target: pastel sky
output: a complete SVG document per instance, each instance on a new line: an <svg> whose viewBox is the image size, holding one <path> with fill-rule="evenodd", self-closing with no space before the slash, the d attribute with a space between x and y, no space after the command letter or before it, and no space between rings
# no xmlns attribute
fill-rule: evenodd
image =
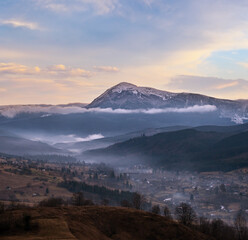
<svg viewBox="0 0 248 240"><path fill-rule="evenodd" d="M88 103L108 88L123 81L142 86L147 86L175 92L195 92L217 97L235 99L248 98L248 0L242 0L98 0L0 0L0 105L15 104L24 104L84 102Z"/></svg>

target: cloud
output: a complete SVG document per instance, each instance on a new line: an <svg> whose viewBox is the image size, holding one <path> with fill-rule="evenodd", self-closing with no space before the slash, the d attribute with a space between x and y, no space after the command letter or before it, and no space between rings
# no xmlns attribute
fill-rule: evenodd
<svg viewBox="0 0 248 240"><path fill-rule="evenodd" d="M79 137L75 137L75 135L71 136L74 137L75 141L79 142L92 141L98 139L104 138L105 137L101 134L94 134L90 135L84 138Z"/></svg>
<svg viewBox="0 0 248 240"><path fill-rule="evenodd" d="M247 69L248 67L248 63L246 62L239 62L238 64L242 66Z"/></svg>
<svg viewBox="0 0 248 240"><path fill-rule="evenodd" d="M0 74L21 74L25 75L36 74L40 72L40 68L36 66L37 67L29 67L24 65L13 63L0 63Z"/></svg>
<svg viewBox="0 0 248 240"><path fill-rule="evenodd" d="M171 89L183 91L192 91L225 98L247 98L247 90L246 83L241 81L235 86L230 85L238 79L247 77L247 70L236 63L246 61L246 53L244 49L248 49L247 33L248 9L247 1L241 0L237 3L232 0L173 1L155 0L117 0L29 0L22 4L14 3L0 9L0 16L18 16L19 13L14 11L19 6L28 11L22 11L24 19L36 22L39 18L39 23L46 27L50 30L45 32L32 32L32 37L23 35L18 37L19 32L8 28L1 38L4 51L0 50L3 61L20 62L33 64L58 63L64 58L66 70L59 67L53 69L51 75L43 68L40 74L46 74L46 78L52 78L65 85L64 81L79 78L82 83L81 77L90 77L94 73L86 72L85 65L97 66L113 64L121 68L117 81L128 81L143 86L149 86L159 88L168 87L164 85L173 77L179 75L216 76L220 78L230 78L231 83L218 80L214 83L211 79L202 78L189 85L185 79L186 84L170 85ZM55 87L48 95L40 94L38 85L33 96L27 99L32 103L52 101L54 103L69 101L82 101L89 102L93 97L112 85L116 83L116 74L104 74L106 68L91 70L104 73L91 77L91 83L95 86L85 87L84 95L79 93L84 90L78 88L78 83L70 86L70 92L59 95ZM21 92L13 87L8 98L3 96L1 103L17 103L23 99L14 97ZM225 51L241 51L243 54L230 56L235 60L232 64L228 64L224 61ZM14 50L21 49L28 54L15 55ZM76 69L77 63L83 63L82 68ZM68 70L68 64L72 66L73 71ZM23 92L27 91L32 87L26 87ZM62 16L53 12L64 14ZM214 55L218 53L218 58Z"/></svg>
<svg viewBox="0 0 248 240"><path fill-rule="evenodd" d="M0 107L0 114L8 118L12 118L21 113L36 113L59 114L63 114L63 115L75 113L92 113L90 112L98 113L121 114L150 114L173 113L203 113L212 112L217 110L216 106L211 105L207 105L199 106L197 105L185 108L176 108L154 109L156 108L148 109L135 109L131 110L125 109L100 108L92 108L86 109L88 108L72 107L50 106L28 105L30 106L6 106ZM46 117L50 115L44 115L41 117Z"/></svg>
<svg viewBox="0 0 248 240"><path fill-rule="evenodd" d="M27 66L21 64L13 63L0 63L0 74L24 75L30 75L34 74L58 76L63 77L82 77L87 78L92 76L94 74L91 72L81 68L77 68L67 67L66 66L61 64L57 65L55 65L45 68L41 68L37 66L33 67Z"/></svg>
<svg viewBox="0 0 248 240"><path fill-rule="evenodd" d="M227 83L219 85L218 85L214 88L219 89L223 89L232 87L237 85L240 83L238 81L234 81L232 82Z"/></svg>
<svg viewBox="0 0 248 240"><path fill-rule="evenodd" d="M2 91L2 93L7 91L8 90L4 88L0 88L0 94Z"/></svg>
<svg viewBox="0 0 248 240"><path fill-rule="evenodd" d="M120 71L120 69L119 68L112 66L96 66L93 68L97 71L102 72L109 72L112 73L110 72L115 73Z"/></svg>
<svg viewBox="0 0 248 240"><path fill-rule="evenodd" d="M63 0L38 0L38 2L39 6L43 7L55 12L60 13L77 12L81 12L92 11L93 9L94 14L99 15L105 15L109 13L114 11L119 5L119 0L69 0L71 1Z"/></svg>
<svg viewBox="0 0 248 240"><path fill-rule="evenodd" d="M97 108L87 109L88 112L98 112L103 113L130 114L137 114L141 113L146 114L151 114L170 113L199 113L212 112L217 110L216 106L210 105L206 105L200 106L196 105L194 106L193 106L185 108L170 108L158 109L154 108L150 109L135 109L131 110L123 109L101 108Z"/></svg>
<svg viewBox="0 0 248 240"><path fill-rule="evenodd" d="M201 93L221 98L236 99L240 99L242 98L247 99L248 97L248 80L239 79L233 80L235 79L226 79L214 77L193 76L185 75L180 76L172 77L169 83L163 86L169 91L183 92L181 91Z"/></svg>
<svg viewBox="0 0 248 240"><path fill-rule="evenodd" d="M65 67L67 66L60 64L58 65L54 65L47 68L48 72L49 73L53 75L58 75L68 77L72 76L73 77L82 77L87 78L92 77L93 73L84 69L80 68Z"/></svg>
<svg viewBox="0 0 248 240"><path fill-rule="evenodd" d="M37 23L32 22L28 22L19 20L9 19L11 20L0 20L0 25L5 25L10 26L16 28L26 28L30 30L38 30L40 29Z"/></svg>
<svg viewBox="0 0 248 240"><path fill-rule="evenodd" d="M29 134L23 136L34 141L39 141L46 142L50 144L63 143L81 142L85 142L92 141L98 139L104 138L105 137L101 134L95 134L89 135L85 137L80 137L76 135L72 134L68 135L55 135L57 136L49 135L42 135L36 134L35 137Z"/></svg>
<svg viewBox="0 0 248 240"><path fill-rule="evenodd" d="M70 74L68 75L74 76L85 77L87 78L92 76L94 74L89 71L79 68L74 68L76 69L71 69L68 73Z"/></svg>
<svg viewBox="0 0 248 240"><path fill-rule="evenodd" d="M66 66L62 64L58 64L60 65L55 65L51 66L50 70L51 69L53 71L65 71L66 70Z"/></svg>

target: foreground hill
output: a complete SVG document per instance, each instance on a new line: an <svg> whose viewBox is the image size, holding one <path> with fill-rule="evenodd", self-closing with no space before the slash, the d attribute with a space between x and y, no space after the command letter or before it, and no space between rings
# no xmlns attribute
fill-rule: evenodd
<svg viewBox="0 0 248 240"><path fill-rule="evenodd" d="M214 171L223 170L227 171L248 166L248 124L238 126L226 127L208 126L182 130L178 131L161 133L147 137L145 136L131 139L108 147L109 148L94 150L85 152L85 155L94 158L110 159L112 163L116 162L124 164L146 163L153 166L176 170L181 170Z"/></svg>
<svg viewBox="0 0 248 240"><path fill-rule="evenodd" d="M198 232L188 228L173 221L167 220L161 216L142 211L131 209L116 207L106 207L89 206L85 207L55 208L41 208L30 210L25 210L25 214L30 214L34 222L38 223L38 229L30 232L19 232L19 233L12 231L9 236L0 236L1 239L12 240L29 240L54 239L73 240L77 239L86 240L109 240L113 239L124 240L167 240L171 239L180 240L206 240L210 238ZM22 214L23 210L19 210L14 213L18 215Z"/></svg>

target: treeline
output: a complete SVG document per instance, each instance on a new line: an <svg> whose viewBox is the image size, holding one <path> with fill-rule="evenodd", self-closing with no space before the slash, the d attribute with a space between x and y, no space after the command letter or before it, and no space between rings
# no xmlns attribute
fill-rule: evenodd
<svg viewBox="0 0 248 240"><path fill-rule="evenodd" d="M30 155L25 156L27 160L28 159L33 160L46 162L65 163L76 163L77 161L77 159L69 155L59 155L51 154L48 154L44 155L34 155L30 156Z"/></svg>
<svg viewBox="0 0 248 240"><path fill-rule="evenodd" d="M217 240L248 240L248 236L247 225L246 220L242 217L240 218L241 214L240 216L241 211L240 211L235 218L233 226L230 226L220 219L214 219L211 221L208 219L201 217L199 220L198 224L195 225L194 228L199 231L205 234L206 235L210 236Z"/></svg>
<svg viewBox="0 0 248 240"><path fill-rule="evenodd" d="M242 210L238 211L236 215L232 227L220 219L216 219L210 220L206 218L202 217L198 218L194 210L188 203L182 203L175 207L174 216L176 221L188 227L198 231L210 237L210 239L223 240L248 240L247 216L246 212ZM173 219L169 209L165 206L163 213L165 217L171 220ZM151 210L151 212L157 214L161 214L161 211L159 205L154 205Z"/></svg>
<svg viewBox="0 0 248 240"><path fill-rule="evenodd" d="M82 192L86 192L96 194L102 199L109 199L117 203L121 203L124 199L125 200L129 202L132 202L135 193L127 191L117 190L112 190L107 188L103 186L94 185L90 185L84 182L70 181L63 181L65 182L58 183L58 187L66 188L68 190L73 193Z"/></svg>

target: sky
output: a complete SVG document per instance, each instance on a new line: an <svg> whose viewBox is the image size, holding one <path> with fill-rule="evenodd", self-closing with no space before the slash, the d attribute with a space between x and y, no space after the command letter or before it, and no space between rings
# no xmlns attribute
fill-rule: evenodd
<svg viewBox="0 0 248 240"><path fill-rule="evenodd" d="M146 86L174 92L195 92L220 98L239 99L248 99L248 4L247 0L133 0L0 0L0 105L19 104L53 104L77 102L88 103L108 88L121 82L128 82L141 86Z"/></svg>

